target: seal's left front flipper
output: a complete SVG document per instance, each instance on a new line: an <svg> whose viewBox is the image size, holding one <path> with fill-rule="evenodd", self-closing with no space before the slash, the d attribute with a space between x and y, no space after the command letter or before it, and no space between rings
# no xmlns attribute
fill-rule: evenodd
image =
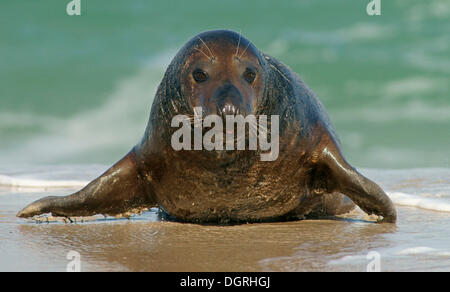
<svg viewBox="0 0 450 292"><path fill-rule="evenodd" d="M382 222L389 223L395 223L397 218L396 210L392 201L378 185L362 175L354 168L346 162L335 142L332 141L325 147L320 155L320 164L327 169L329 179L333 181L335 191L346 195L357 205L364 211L370 215L373 214L383 216Z"/></svg>
<svg viewBox="0 0 450 292"><path fill-rule="evenodd" d="M117 215L140 210L156 206L156 202L153 195L151 188L147 187L143 183L137 167L134 150L133 150L98 178L93 181L80 191L71 195L63 197L46 197L30 204L16 215L25 218L46 213L52 213L53 216L90 216L98 214L109 215Z"/></svg>

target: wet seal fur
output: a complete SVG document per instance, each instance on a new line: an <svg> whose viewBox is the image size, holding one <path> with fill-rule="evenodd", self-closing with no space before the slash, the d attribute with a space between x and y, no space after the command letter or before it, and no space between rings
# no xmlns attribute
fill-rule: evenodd
<svg viewBox="0 0 450 292"><path fill-rule="evenodd" d="M189 222L252 222L342 214L354 208L353 202L367 213L382 216L381 222L395 223L397 216L393 203L378 185L362 175L345 160L341 152L338 138L326 111L319 100L299 77L285 65L260 51L249 41L238 33L226 30L216 30L202 33L188 41L171 62L157 91L151 110L150 118L143 138L127 155L80 191L65 197L46 197L30 204L17 214L18 217L29 217L50 212L55 216L91 216L97 214L112 215L129 214L153 207L158 207L177 220ZM194 106L202 106L208 114L229 114L280 115L279 157L274 161L259 161L258 151L195 151L174 151L170 143L174 130L171 126L171 120L175 115L182 114L192 116Z"/></svg>

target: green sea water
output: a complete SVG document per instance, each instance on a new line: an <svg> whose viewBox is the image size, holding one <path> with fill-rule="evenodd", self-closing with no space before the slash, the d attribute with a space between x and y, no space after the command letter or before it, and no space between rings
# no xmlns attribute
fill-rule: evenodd
<svg viewBox="0 0 450 292"><path fill-rule="evenodd" d="M0 165L37 164L112 164L128 151L143 135L154 94L166 67L178 49L193 36L205 30L224 28L240 31L262 51L279 59L300 75L324 103L339 134L346 158L355 166L369 168L450 167L450 2L446 0L381 0L382 16L368 16L366 10L367 0L242 1L160 1L138 0L129 1L81 0L82 16L68 16L65 9L70 0L1 0L0 5Z"/></svg>

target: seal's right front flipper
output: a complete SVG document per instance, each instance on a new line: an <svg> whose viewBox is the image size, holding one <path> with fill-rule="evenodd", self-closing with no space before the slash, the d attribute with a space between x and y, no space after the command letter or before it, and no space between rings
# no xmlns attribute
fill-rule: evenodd
<svg viewBox="0 0 450 292"><path fill-rule="evenodd" d="M30 204L16 215L25 218L51 212L53 216L62 216L66 217L75 216L90 216L98 214L109 215L113 216L136 211L156 206L156 202L151 188L142 183L142 179L139 173L136 163L134 149L98 178L93 181L80 191L71 195L63 197L45 197Z"/></svg>
<svg viewBox="0 0 450 292"><path fill-rule="evenodd" d="M396 210L392 201L378 185L362 175L355 169L345 161L338 147L334 143L330 143L323 151L321 157L321 163L325 165L328 169L329 174L335 185L337 191L347 196L364 211L370 215L375 214L383 217L382 222L391 223L395 223L397 218Z"/></svg>

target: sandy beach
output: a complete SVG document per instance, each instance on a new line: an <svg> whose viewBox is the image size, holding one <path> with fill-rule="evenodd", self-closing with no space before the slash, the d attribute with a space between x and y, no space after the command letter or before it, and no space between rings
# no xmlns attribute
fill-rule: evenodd
<svg viewBox="0 0 450 292"><path fill-rule="evenodd" d="M156 208L130 219L104 218L100 216L70 224L59 221L44 223L16 218L15 213L29 202L46 195L64 195L71 192L76 188L46 187L59 180L49 181L50 176L57 177L57 171L40 172L40 176L22 174L15 177L16 187L0 187L0 271L65 271L69 262L66 255L71 251L79 252L82 271L366 271L369 264L373 262L373 251L379 256L380 271L450 271L450 211L445 211L450 205L450 169L423 169L412 171L393 171L365 170L389 192L398 206L398 224L377 224L358 209L344 216L302 221L224 226L202 225L160 221ZM80 168L70 176L88 179L102 167ZM34 187L18 187L19 181ZM38 180L44 176L47 180ZM40 181L41 187L35 186Z"/></svg>

